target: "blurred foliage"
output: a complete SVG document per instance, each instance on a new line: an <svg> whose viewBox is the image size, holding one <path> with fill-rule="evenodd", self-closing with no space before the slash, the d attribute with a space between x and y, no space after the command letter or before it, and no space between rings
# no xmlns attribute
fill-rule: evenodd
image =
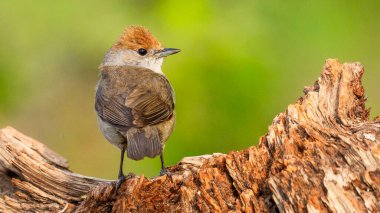
<svg viewBox="0 0 380 213"><path fill-rule="evenodd" d="M367 69L363 80L368 100L368 107L372 107L372 116L380 113L379 84L380 70L380 5L379 1L255 1L209 0L179 1L171 0L155 1L151 0L131 1L76 1L72 0L62 1L38 0L34 1L2 0L0 6L0 126L11 125L31 136L40 140L68 159L72 170L87 175L116 179L120 152L105 140L98 130L94 106L94 90L98 77L98 66L107 50L121 33L126 25L135 24L147 26L165 46L183 49L180 54L167 58L163 69L175 89L177 120L176 129L166 146L165 153L167 165L174 164L186 156L243 149L257 143L260 136L264 134L275 115L283 111L301 95L304 86L313 84L319 75L326 58L338 58L342 61L361 61ZM159 173L159 159L148 159L138 162L126 161L125 171L153 176Z"/></svg>

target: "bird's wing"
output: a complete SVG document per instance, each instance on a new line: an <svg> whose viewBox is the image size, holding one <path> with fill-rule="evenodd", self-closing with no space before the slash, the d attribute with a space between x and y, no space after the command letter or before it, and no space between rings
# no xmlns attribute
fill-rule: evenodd
<svg viewBox="0 0 380 213"><path fill-rule="evenodd" d="M109 97L105 97L104 93L100 87L97 91L95 108L98 114L103 120L120 128L141 127L157 124L171 118L174 110L174 104L172 92L169 82L163 78L157 78L152 80L153 87L151 84L147 85L137 85L126 94L119 91L119 94L115 94Z"/></svg>
<svg viewBox="0 0 380 213"><path fill-rule="evenodd" d="M113 96L109 98L105 97L101 89L98 89L95 100L95 108L99 117L103 120L120 128L127 127L134 127L133 123L132 110L124 105L123 102L126 99L119 95L117 96Z"/></svg>

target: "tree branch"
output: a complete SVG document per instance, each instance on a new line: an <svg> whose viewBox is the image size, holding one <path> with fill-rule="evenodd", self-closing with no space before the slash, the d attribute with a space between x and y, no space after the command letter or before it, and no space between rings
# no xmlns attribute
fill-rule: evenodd
<svg viewBox="0 0 380 213"><path fill-rule="evenodd" d="M171 174L149 179L142 176L129 177L121 186L115 198L114 193L115 183L108 181L76 174L69 171L65 160L42 144L9 127L0 130L0 211L9 212L49 212L53 211L70 212L219 212L235 211L256 212L301 212L305 211L342 212L380 212L380 119L368 120L369 112L365 107L364 90L361 83L363 68L359 63L340 64L337 60L327 60L320 77L313 86L304 88L304 94L295 104L289 105L285 112L276 116L266 135L260 138L260 143L245 150L231 152L227 154L216 154L185 158L176 165L169 168Z"/></svg>

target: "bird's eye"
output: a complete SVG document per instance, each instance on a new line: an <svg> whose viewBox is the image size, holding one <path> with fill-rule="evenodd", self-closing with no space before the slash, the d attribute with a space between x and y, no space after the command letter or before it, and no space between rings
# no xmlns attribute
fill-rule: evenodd
<svg viewBox="0 0 380 213"><path fill-rule="evenodd" d="M138 54L142 56L146 55L147 54L147 50L143 48L139 48L141 49L138 49Z"/></svg>

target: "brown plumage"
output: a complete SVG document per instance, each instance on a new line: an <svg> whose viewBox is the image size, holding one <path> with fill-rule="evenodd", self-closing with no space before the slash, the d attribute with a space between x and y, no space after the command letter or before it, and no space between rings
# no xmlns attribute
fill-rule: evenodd
<svg viewBox="0 0 380 213"><path fill-rule="evenodd" d="M125 150L128 157L135 160L139 160L148 157L152 158L159 155L161 159L161 174L165 173L165 169L163 157L163 147L172 132L175 123L174 102L174 94L171 85L161 69L163 58L179 52L179 49L169 48L162 48L161 45L153 35L145 28L138 26L131 26L126 29L120 38L111 48L105 56L103 61L99 67L101 71L100 79L97 86L95 101L95 109L97 113L99 126L102 133L107 140L121 149L121 157L117 188L125 178L122 170Z"/></svg>
<svg viewBox="0 0 380 213"><path fill-rule="evenodd" d="M175 119L174 110L173 91L168 80L162 75L145 68L130 66L117 66L111 67L103 68L101 72L101 79L98 84L98 89L96 94L95 108L101 120L114 126L120 135L126 139L126 141L115 145L120 146L127 146L127 156L135 160L139 160L146 156L151 158L161 154L162 148L172 131Z"/></svg>

